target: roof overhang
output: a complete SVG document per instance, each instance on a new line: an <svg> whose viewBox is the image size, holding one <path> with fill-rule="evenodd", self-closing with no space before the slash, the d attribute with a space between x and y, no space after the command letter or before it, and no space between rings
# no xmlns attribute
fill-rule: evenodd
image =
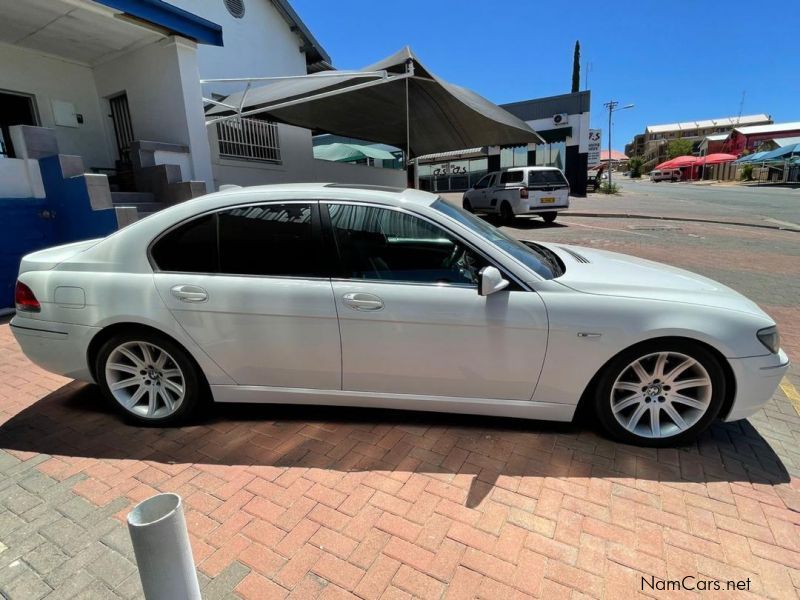
<svg viewBox="0 0 800 600"><path fill-rule="evenodd" d="M96 2L120 12L124 16L157 26L175 34L183 36L202 44L217 46L223 46L222 27L217 24L161 0L93 0Z"/></svg>

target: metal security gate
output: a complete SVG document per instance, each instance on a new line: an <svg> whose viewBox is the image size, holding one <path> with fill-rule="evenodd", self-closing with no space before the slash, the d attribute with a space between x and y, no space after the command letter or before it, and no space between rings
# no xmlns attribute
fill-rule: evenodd
<svg viewBox="0 0 800 600"><path fill-rule="evenodd" d="M110 106L116 141L119 159L123 163L130 163L130 147L134 139L127 95L124 93L109 99Z"/></svg>

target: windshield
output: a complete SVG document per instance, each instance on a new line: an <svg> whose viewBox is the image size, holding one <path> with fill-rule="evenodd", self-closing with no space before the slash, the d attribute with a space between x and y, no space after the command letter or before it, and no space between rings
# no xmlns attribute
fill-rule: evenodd
<svg viewBox="0 0 800 600"><path fill-rule="evenodd" d="M545 279L551 279L562 274L562 269L555 255L547 250L534 244L529 245L511 237L495 227L474 215L454 206L439 198L430 207L452 218L503 250Z"/></svg>

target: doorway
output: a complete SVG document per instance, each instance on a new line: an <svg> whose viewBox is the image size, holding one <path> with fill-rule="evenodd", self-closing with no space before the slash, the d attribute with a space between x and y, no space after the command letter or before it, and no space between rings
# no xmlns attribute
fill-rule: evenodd
<svg viewBox="0 0 800 600"><path fill-rule="evenodd" d="M130 148L131 144L134 140L131 117L126 93L122 93L109 99L110 108L119 160L122 165L130 165Z"/></svg>
<svg viewBox="0 0 800 600"><path fill-rule="evenodd" d="M14 125L39 125L33 96L28 94L5 91L0 91L0 157L12 158L16 157L10 135L10 127Z"/></svg>

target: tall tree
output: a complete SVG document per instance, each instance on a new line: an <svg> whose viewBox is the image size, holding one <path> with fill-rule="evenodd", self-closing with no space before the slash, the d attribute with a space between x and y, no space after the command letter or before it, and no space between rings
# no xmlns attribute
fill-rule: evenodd
<svg viewBox="0 0 800 600"><path fill-rule="evenodd" d="M579 91L580 87L580 44L578 40L576 40L574 50L573 60L572 77L572 92L574 93Z"/></svg>
<svg viewBox="0 0 800 600"><path fill-rule="evenodd" d="M667 156L669 160L680 156L691 155L693 148L693 143L691 140L678 138L669 141L667 147Z"/></svg>

